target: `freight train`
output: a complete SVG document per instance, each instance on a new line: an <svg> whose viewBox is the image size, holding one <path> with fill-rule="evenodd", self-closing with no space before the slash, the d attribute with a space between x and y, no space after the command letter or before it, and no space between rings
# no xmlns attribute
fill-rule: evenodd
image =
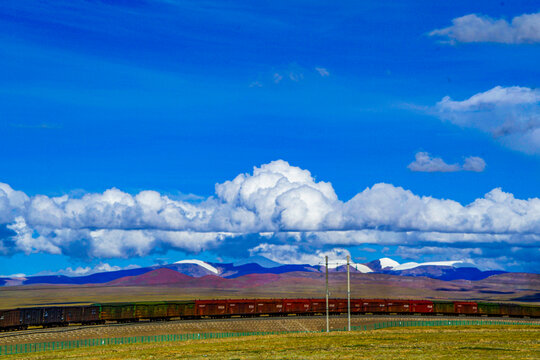
<svg viewBox="0 0 540 360"><path fill-rule="evenodd" d="M15 330L22 330L38 326L44 327L65 326L72 324L90 325L111 322L136 322L142 320L156 321L160 320L181 319L217 318L234 317L306 315L320 315L326 313L326 299L243 299L241 300L205 300L183 301L104 303L81 306L63 306L20 308L8 310L0 310L0 331ZM415 300L363 299L351 299L351 314L398 314L441 315L498 316L523 317L540 317L540 306L499 303L460 301ZM347 313L347 299L329 299L329 313L334 314Z"/></svg>

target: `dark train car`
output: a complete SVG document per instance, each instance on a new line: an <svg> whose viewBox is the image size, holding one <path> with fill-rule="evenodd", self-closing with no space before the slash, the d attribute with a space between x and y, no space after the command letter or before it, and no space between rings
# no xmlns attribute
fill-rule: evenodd
<svg viewBox="0 0 540 360"><path fill-rule="evenodd" d="M93 304L95 305L85 306L83 307L82 320L81 322L84 324L98 324L103 322L101 319L101 306L99 305Z"/></svg>
<svg viewBox="0 0 540 360"><path fill-rule="evenodd" d="M311 301L310 299L284 299L283 301L284 311L285 313L292 314L301 314L310 313L311 311L310 307Z"/></svg>
<svg viewBox="0 0 540 360"><path fill-rule="evenodd" d="M42 311L42 323L43 327L59 326L65 323L64 318L64 307L45 307Z"/></svg>
<svg viewBox="0 0 540 360"><path fill-rule="evenodd" d="M167 318L174 318L178 317L183 318L190 318L195 317L195 301L179 301L177 302L167 302Z"/></svg>
<svg viewBox="0 0 540 360"><path fill-rule="evenodd" d="M454 304L454 313L457 314L477 314L478 312L478 306L476 302L467 302L455 301Z"/></svg>
<svg viewBox="0 0 540 360"><path fill-rule="evenodd" d="M124 322L135 321L138 319L135 315L135 303L102 303L101 306L101 321L111 321Z"/></svg>
<svg viewBox="0 0 540 360"><path fill-rule="evenodd" d="M23 327L21 323L20 310L18 309L11 310L0 310L0 331L9 330L13 330L22 329Z"/></svg>
<svg viewBox="0 0 540 360"><path fill-rule="evenodd" d="M433 313L440 314L453 314L454 312L454 303L450 301L437 300L433 300Z"/></svg>
<svg viewBox="0 0 540 360"><path fill-rule="evenodd" d="M426 300L410 300L410 312L412 313L429 314L434 312L434 306L432 301Z"/></svg>
<svg viewBox="0 0 540 360"><path fill-rule="evenodd" d="M43 309L41 308L21 308L20 311L20 322L22 325L26 327L31 326L37 326L42 325L42 319L43 321L42 315Z"/></svg>
<svg viewBox="0 0 540 360"><path fill-rule="evenodd" d="M242 299L240 300L229 300L227 305L228 314L232 316L249 316L256 313L256 307L255 300Z"/></svg>
<svg viewBox="0 0 540 360"><path fill-rule="evenodd" d="M195 302L196 308L196 315L200 316L219 317L229 315L227 310L228 306L228 300L198 300Z"/></svg>
<svg viewBox="0 0 540 360"><path fill-rule="evenodd" d="M369 313L383 313L387 312L386 303L386 301L381 299L363 299L363 304L362 302L364 312Z"/></svg>
<svg viewBox="0 0 540 360"><path fill-rule="evenodd" d="M516 317L519 316L523 316L523 313L522 306L517 304L501 304L501 307L505 313L505 315Z"/></svg>
<svg viewBox="0 0 540 360"><path fill-rule="evenodd" d="M400 314L405 313L409 313L410 311L410 302L407 300L387 300L386 303L386 312L391 313L396 313Z"/></svg>
<svg viewBox="0 0 540 360"><path fill-rule="evenodd" d="M478 308L478 314L488 316L499 316L506 315L508 314L503 314L501 306L501 304L495 303L481 302L477 302Z"/></svg>
<svg viewBox="0 0 540 360"><path fill-rule="evenodd" d="M532 305L521 305L522 307L522 315L528 317L540 317L540 306Z"/></svg>
<svg viewBox="0 0 540 360"><path fill-rule="evenodd" d="M70 306L68 307L64 307L63 311L64 313L64 319L66 323L83 323L84 313L85 306Z"/></svg>

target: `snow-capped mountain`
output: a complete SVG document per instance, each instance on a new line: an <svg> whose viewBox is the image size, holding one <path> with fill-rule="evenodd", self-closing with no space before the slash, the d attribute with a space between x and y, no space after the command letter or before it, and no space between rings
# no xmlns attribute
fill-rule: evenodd
<svg viewBox="0 0 540 360"><path fill-rule="evenodd" d="M207 262L195 259L185 259L170 264L103 272L84 276L76 276L72 277L63 275L31 276L21 277L14 276L8 277L0 277L0 286L7 286L41 284L103 284L128 276L138 276L159 269L169 269L193 278L198 278L209 276L232 279L247 275L258 274L280 274L296 272L325 272L325 265L295 264L278 264L268 267L262 266L256 262L247 262L239 264L227 263L217 263ZM382 258L363 264L351 262L351 273L375 273L402 276L420 276L443 280L463 279L468 280L480 280L492 275L503 273L503 271L481 271L471 264L467 264L462 261L448 261L417 263L411 262L401 264L389 258ZM330 260L328 267L331 272L346 272L346 260ZM270 260L262 262L268 264Z"/></svg>

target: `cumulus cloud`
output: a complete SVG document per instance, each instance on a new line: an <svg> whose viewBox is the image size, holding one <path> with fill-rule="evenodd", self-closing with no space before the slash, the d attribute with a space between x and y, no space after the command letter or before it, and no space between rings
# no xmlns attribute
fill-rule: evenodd
<svg viewBox="0 0 540 360"><path fill-rule="evenodd" d="M107 264L109 263L99 263L93 267L87 266L83 267L79 266L74 269L70 267L53 272L42 272L35 275L35 276L50 275L61 275L73 277L80 276L85 276L97 273L114 271L134 269L138 268L141 266L132 264L125 267L123 267Z"/></svg>
<svg viewBox="0 0 540 360"><path fill-rule="evenodd" d="M325 265L323 263L325 256L328 256L330 262L341 261L351 254L348 250L341 248L335 248L327 251L317 250L312 253L306 253L302 251L298 245L282 245L263 243L249 250L250 256L263 256L275 262L286 264L298 264Z"/></svg>
<svg viewBox="0 0 540 360"><path fill-rule="evenodd" d="M4 228L0 237L0 251L4 254L19 252L29 253L42 252L80 257L103 258L140 256L167 251L172 248L194 253L206 250L219 251L233 244L242 244L250 233L280 245L293 245L305 253L314 253L323 247L365 244L414 244L425 240L450 243L461 241L475 242L540 243L540 198L517 199L511 194L497 188L467 205L451 200L417 195L408 190L390 184L380 183L366 189L347 201L340 200L330 183L316 180L309 171L279 160L253 168L253 173L238 174L234 179L215 185L215 196L195 203L173 199L154 191L143 191L137 194L129 194L114 188L101 193L89 193L77 197L71 196L51 197L44 195L28 196L1 183L0 229ZM479 169L478 160L472 159L462 166Z"/></svg>
<svg viewBox="0 0 540 360"><path fill-rule="evenodd" d="M463 165L455 164L447 164L442 158L432 157L428 152L417 152L415 156L415 160L407 166L411 171L418 172L446 172L469 171L480 172L484 171L486 164L482 158L472 156L465 158Z"/></svg>
<svg viewBox="0 0 540 360"><path fill-rule="evenodd" d="M447 96L437 103L430 111L443 120L449 121L459 126L473 128L490 134L504 145L523 152L534 154L540 153L540 90L517 86L507 87L497 86L487 91L476 94L467 99L460 101L456 101Z"/></svg>
<svg viewBox="0 0 540 360"><path fill-rule="evenodd" d="M465 43L478 42L489 42L511 44L534 43L540 42L540 13L526 14L514 17L510 22L504 19L495 19L485 16L479 16L475 14L466 15L452 20L452 26L446 28L434 30L428 34L431 36L440 36L446 38L450 43L461 42Z"/></svg>

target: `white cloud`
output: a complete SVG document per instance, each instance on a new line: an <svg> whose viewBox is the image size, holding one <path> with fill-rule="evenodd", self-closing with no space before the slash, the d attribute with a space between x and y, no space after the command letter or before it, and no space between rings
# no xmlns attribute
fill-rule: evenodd
<svg viewBox="0 0 540 360"><path fill-rule="evenodd" d="M0 250L4 253L23 252L27 253L42 252L99 258L141 256L173 248L192 253L226 248L230 243L239 244L245 234L260 234L276 243L298 245L304 253L314 253L314 247L366 244L412 244L428 240L449 243L460 241L475 242L540 243L540 198L517 199L511 194L496 188L484 196L465 206L455 201L415 195L411 191L389 184L380 183L366 189L348 201L339 200L330 182L315 180L309 171L292 166L281 159L255 168L251 174L241 174L232 180L215 185L216 195L196 204L173 199L154 191L145 191L132 195L113 188L101 193L90 193L80 197L51 197L40 195L29 197L2 184L5 205L0 208L4 226L16 235L0 238ZM483 165L478 159L470 158L463 166L479 170Z"/></svg>
<svg viewBox="0 0 540 360"><path fill-rule="evenodd" d="M459 164L447 164L442 158L432 157L426 152L418 152L415 156L415 160L407 166L411 171L418 172L448 172L467 171L482 172L486 167L485 161L481 158L472 156L465 158L463 166Z"/></svg>
<svg viewBox="0 0 540 360"><path fill-rule="evenodd" d="M461 167L457 164L448 164L441 158L436 158L432 157L426 152L418 152L415 156L415 161L409 164L408 167L411 171L420 172L453 172L460 171Z"/></svg>
<svg viewBox="0 0 540 360"><path fill-rule="evenodd" d="M97 273L114 271L134 269L138 268L141 266L132 264L125 267L110 265L107 263L101 263L91 267L88 266L84 267L79 266L74 269L70 267L53 272L42 272L33 276L54 275L63 275L73 277L81 276L85 276Z"/></svg>
<svg viewBox="0 0 540 360"><path fill-rule="evenodd" d="M280 74L276 72L276 73L273 74L273 77L274 83L278 84L283 78L284 77Z"/></svg>
<svg viewBox="0 0 540 360"><path fill-rule="evenodd" d="M451 43L460 42L466 43L477 42L488 42L512 44L531 43L535 43L540 42L540 13L524 14L513 18L511 22L501 19L497 20L486 16L480 16L472 14L457 18L452 20L452 26L430 32L429 36L441 36L447 38Z"/></svg>
<svg viewBox="0 0 540 360"><path fill-rule="evenodd" d="M471 156L466 158L462 167L465 171L481 172L485 170L486 165L485 161L481 158L479 157Z"/></svg>
<svg viewBox="0 0 540 360"><path fill-rule="evenodd" d="M490 134L503 144L514 149L528 153L540 153L540 90L517 86L509 87L497 86L485 92L476 94L465 100L455 101L447 96L437 103L430 111L443 120L449 121L457 125L464 127L474 128Z"/></svg>
<svg viewBox="0 0 540 360"><path fill-rule="evenodd" d="M315 67L315 69L319 74L322 77L326 77L330 76L330 75L329 71L325 68L321 67Z"/></svg>

